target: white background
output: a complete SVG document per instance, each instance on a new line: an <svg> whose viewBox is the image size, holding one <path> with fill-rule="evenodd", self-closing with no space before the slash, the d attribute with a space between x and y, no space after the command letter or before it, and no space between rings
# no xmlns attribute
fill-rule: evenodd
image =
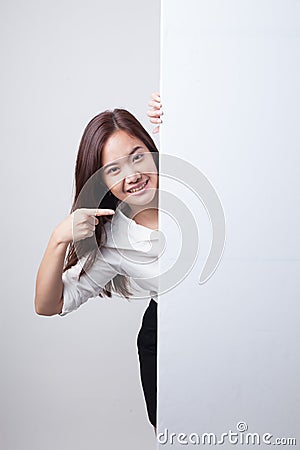
<svg viewBox="0 0 300 450"><path fill-rule="evenodd" d="M198 167L209 179L220 197L226 217L226 242L223 257L217 270L208 282L200 286L197 282L211 243L211 227L203 205L188 190L176 189L166 177L161 179L160 189L170 190L189 206L198 223L200 251L198 261L189 276L177 287L159 298L159 432L214 433L218 436L231 430L236 433L237 422L244 421L248 426L248 432L273 434L272 442L278 437L297 437L299 446L299 305L300 269L299 252L300 234L299 194L300 138L299 115L300 91L299 85L300 51L300 2L292 0L227 1L215 0L163 0L162 21L161 92L165 115L161 133L161 153L179 156ZM180 240L170 226L167 214L161 214L161 226L174 252ZM160 445L164 448L183 448L179 443ZM227 441L221 448L233 448ZM263 444L250 448L268 448ZM162 210L169 205L161 203Z"/></svg>
<svg viewBox="0 0 300 450"><path fill-rule="evenodd" d="M148 304L147 300L131 302L117 298L92 300L70 315L46 317L36 315L34 309L34 294L36 274L45 249L54 227L68 215L72 204L75 159L83 130L91 118L103 110L122 107L132 112L151 133L152 127L146 115L151 92L159 90L160 4L158 0L142 3L136 0L112 2L104 1L13 1L1 3L1 194L1 268L2 282L0 328L1 332L0 417L0 448L7 450L49 450L150 449L155 447L155 433L148 419L140 379L136 340L143 313Z"/></svg>

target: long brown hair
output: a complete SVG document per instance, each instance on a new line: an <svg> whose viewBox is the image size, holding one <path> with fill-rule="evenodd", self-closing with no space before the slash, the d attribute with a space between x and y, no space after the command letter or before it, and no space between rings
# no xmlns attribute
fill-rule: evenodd
<svg viewBox="0 0 300 450"><path fill-rule="evenodd" d="M100 177L97 183L92 183L92 188L85 188L89 185L88 181L102 166L102 149L109 138L118 130L123 130L129 134L141 140L152 154L158 173L159 168L158 159L158 150L152 138L133 114L126 110L117 108L113 110L107 110L95 116L87 125L81 139L76 160L75 173L75 191L73 204L70 213L79 208L107 208L115 210L121 201L109 191ZM98 249L95 245L95 239L99 248L105 244L107 239L105 227L105 223L111 220L111 216L98 216L99 223L95 226L95 236L78 241L75 248L74 242L70 243L63 270L63 272L75 265L81 257L88 253L88 256L83 266L78 278L93 265ZM104 288L99 288L99 297L105 296L112 297L111 290L128 299L132 293L129 289L130 283L128 277L118 274L114 278L107 283ZM98 204L101 197L100 205Z"/></svg>

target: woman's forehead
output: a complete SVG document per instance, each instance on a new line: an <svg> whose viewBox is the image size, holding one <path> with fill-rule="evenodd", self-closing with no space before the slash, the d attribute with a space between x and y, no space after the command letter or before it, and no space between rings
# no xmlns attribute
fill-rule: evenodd
<svg viewBox="0 0 300 450"><path fill-rule="evenodd" d="M122 130L118 130L108 139L104 146L102 150L102 166L103 166L117 159L128 156L136 147L142 147L143 152L149 151L145 145L141 140L134 136L129 135L128 133Z"/></svg>

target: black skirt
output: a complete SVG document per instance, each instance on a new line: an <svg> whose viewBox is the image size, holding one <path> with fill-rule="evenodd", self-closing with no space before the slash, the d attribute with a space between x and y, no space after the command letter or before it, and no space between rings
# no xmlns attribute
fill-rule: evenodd
<svg viewBox="0 0 300 450"><path fill-rule="evenodd" d="M137 337L137 345L139 358L141 382L144 394L148 417L151 424L156 427L157 395L157 302L151 299L148 306L145 311L142 321L142 325Z"/></svg>

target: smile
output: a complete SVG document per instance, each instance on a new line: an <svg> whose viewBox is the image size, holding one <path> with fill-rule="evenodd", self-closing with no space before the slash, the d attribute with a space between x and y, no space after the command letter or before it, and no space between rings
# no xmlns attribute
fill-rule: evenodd
<svg viewBox="0 0 300 450"><path fill-rule="evenodd" d="M149 179L145 181L139 188L133 189L128 190L128 192L133 193L141 191L145 188L148 183Z"/></svg>

